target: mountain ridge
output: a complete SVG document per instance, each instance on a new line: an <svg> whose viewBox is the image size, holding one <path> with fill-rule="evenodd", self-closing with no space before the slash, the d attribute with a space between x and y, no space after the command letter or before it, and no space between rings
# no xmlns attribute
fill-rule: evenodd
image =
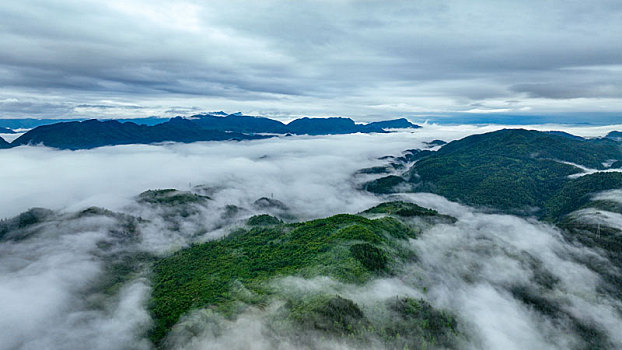
<svg viewBox="0 0 622 350"><path fill-rule="evenodd" d="M387 131L374 124L356 124L351 118L299 118L287 124L265 117L246 116L239 113L226 115L219 113L194 115L187 118L175 117L165 122L153 125L145 125L127 121L103 120L92 119L83 121L71 121L39 126L27 132L12 142L10 147L32 144L42 144L49 147L74 150L113 145L134 144L146 144L162 142L182 142L238 140L256 139L270 137L265 134L327 135L331 134L366 133L383 133ZM415 125L402 118L394 121L400 125Z"/></svg>
<svg viewBox="0 0 622 350"><path fill-rule="evenodd" d="M31 144L43 144L49 147L74 150L81 149L87 149L104 146L130 144L146 144L170 141L183 142L235 140L253 139L264 138L261 136L211 130L202 130L188 120L177 117L166 122L152 126L140 125L129 122L122 123L113 120L109 121L88 120L81 122L69 122L40 126L26 133L15 140L10 146L15 146Z"/></svg>
<svg viewBox="0 0 622 350"><path fill-rule="evenodd" d="M384 129L385 128L421 128L421 126L412 123L405 118L400 118L396 119L383 121L371 122L366 125L369 125L379 127Z"/></svg>
<svg viewBox="0 0 622 350"><path fill-rule="evenodd" d="M417 161L402 176L392 175L379 178L365 184L363 188L376 193L387 193L411 188L414 192L431 192L470 205L487 207L515 213L522 211L533 214L535 209L542 217L558 217L565 214L564 206L554 201L562 191L569 191L567 186L579 180L568 177L572 175L582 178L583 185L596 191L622 187L622 172L603 172L613 170L604 165L608 162L622 160L622 146L610 139L579 139L568 135L520 129L504 129L484 134L473 135L448 143L435 152L430 152ZM575 164L588 168L597 173L580 175L584 171ZM579 202L585 200L580 196L572 199ZM564 198L573 196L565 193Z"/></svg>

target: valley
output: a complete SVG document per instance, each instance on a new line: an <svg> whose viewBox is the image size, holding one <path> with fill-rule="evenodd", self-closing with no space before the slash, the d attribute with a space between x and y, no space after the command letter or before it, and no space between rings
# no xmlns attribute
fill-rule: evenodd
<svg viewBox="0 0 622 350"><path fill-rule="evenodd" d="M277 139L249 141L245 144L200 145L125 146L127 152L147 152L176 166L178 174L154 173L154 179L192 181L188 188L150 189L124 199L99 196L103 188L84 187L80 204L29 210L0 222L1 294L14 305L36 305L28 320L7 309L0 338L14 340L7 348L57 347L77 348L203 349L207 348L304 349L417 349L514 348L615 349L622 344L617 330L622 321L620 265L621 172L599 172L575 178L569 176L582 170L562 162L570 162L597 169L606 169L607 160L622 159L618 142L601 139L576 139L536 131L499 130L443 144L408 133L295 138L285 143ZM52 163L71 159L76 165L107 150L103 148L81 153L53 151ZM187 160L226 156L210 181L202 183L191 174L206 175L216 158L199 163ZM248 157L243 162L257 170L245 172L233 150ZM108 193L123 193L124 187L113 182ZM135 163L125 169L144 172L146 164ZM109 161L122 164L122 152ZM394 184L381 179L387 177L401 179ZM380 149L371 139L384 139ZM87 180L94 186L101 186L95 178ZM334 147L358 143L357 148ZM31 294L43 290L45 299Z"/></svg>

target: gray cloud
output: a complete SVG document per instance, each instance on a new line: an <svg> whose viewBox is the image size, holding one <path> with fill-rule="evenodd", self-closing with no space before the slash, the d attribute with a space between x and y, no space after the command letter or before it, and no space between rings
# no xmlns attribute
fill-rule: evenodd
<svg viewBox="0 0 622 350"><path fill-rule="evenodd" d="M614 82L588 82L581 84L571 82L567 83L563 81L553 83L544 83L522 84L511 86L513 91L526 93L531 97L537 98L560 99L587 98L618 98L622 97L622 86Z"/></svg>
<svg viewBox="0 0 622 350"><path fill-rule="evenodd" d="M608 70L607 76L590 71L568 75L567 68L618 67L622 64L622 8L617 1L599 1L597 5L563 1L525 2L452 1L448 2L314 1L248 1L175 2L137 0L118 2L50 2L7 3L0 5L0 45L1 99L16 99L23 103L52 98L63 104L100 104L106 100L118 102L117 116L129 116L138 112L123 108L123 102L144 106L144 113L165 115L170 106L196 106L207 110L231 107L248 113L278 111L291 114L349 114L357 116L385 113L465 111L471 103L483 103L491 108L508 107L511 111L529 107L533 112L546 112L539 99L587 98L584 103L551 103L552 111L590 111L595 100L608 111L620 111L620 92L613 87L620 85L622 70ZM40 113L70 116L94 116L96 109L86 111L69 105L67 111L49 110L42 104ZM3 110L4 116L35 115L31 110ZM506 99L519 101L510 106L504 103Z"/></svg>

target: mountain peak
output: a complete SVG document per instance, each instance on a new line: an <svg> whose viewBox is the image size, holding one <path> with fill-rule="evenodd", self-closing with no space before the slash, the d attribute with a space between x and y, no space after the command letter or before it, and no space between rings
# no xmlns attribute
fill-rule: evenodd
<svg viewBox="0 0 622 350"><path fill-rule="evenodd" d="M10 146L10 144L2 138L0 136L0 149L5 148L9 148Z"/></svg>
<svg viewBox="0 0 622 350"><path fill-rule="evenodd" d="M367 125L372 126L383 128L395 129L412 128L420 128L420 126L412 123L405 118L399 118L397 119L387 120L376 122L372 122L367 124Z"/></svg>

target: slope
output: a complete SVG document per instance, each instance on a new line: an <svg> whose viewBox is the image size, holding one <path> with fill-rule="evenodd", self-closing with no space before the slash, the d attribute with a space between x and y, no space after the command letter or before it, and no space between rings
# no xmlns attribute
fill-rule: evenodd
<svg viewBox="0 0 622 350"><path fill-rule="evenodd" d="M233 316L241 312L240 303L263 307L275 297L282 297L269 283L275 279L287 276L299 276L305 278L328 276L345 283L360 284L376 276L389 275L401 259L412 259L412 252L404 249L400 241L416 237L417 230L404 224L397 216L372 219L357 215L341 215L301 223L285 224L275 218L270 220L265 216L249 218L249 227L232 233L221 240L195 245L157 262L154 267L154 285L151 309L156 323L151 338L158 344L182 315L191 310L208 307L221 313ZM311 327L323 331L365 336L386 330L364 318L363 314L354 303L341 297L318 295L312 297L288 300L286 319L293 319L297 323L308 323L310 317L322 316L323 321L313 320ZM405 340L417 343L417 337L426 338L429 343L439 342L455 329L455 322L451 316L434 311L428 306L428 318L432 313L443 320L432 330L420 325L421 317L404 326L411 333L403 334ZM411 204L400 202L370 209L369 214L391 213L397 205L410 217L420 215L433 219L438 213ZM420 308L423 302L407 299L401 301ZM355 315L344 320L348 313ZM439 216L439 220L447 220L445 216ZM350 310L344 314L343 308ZM396 341L394 333L391 340Z"/></svg>

